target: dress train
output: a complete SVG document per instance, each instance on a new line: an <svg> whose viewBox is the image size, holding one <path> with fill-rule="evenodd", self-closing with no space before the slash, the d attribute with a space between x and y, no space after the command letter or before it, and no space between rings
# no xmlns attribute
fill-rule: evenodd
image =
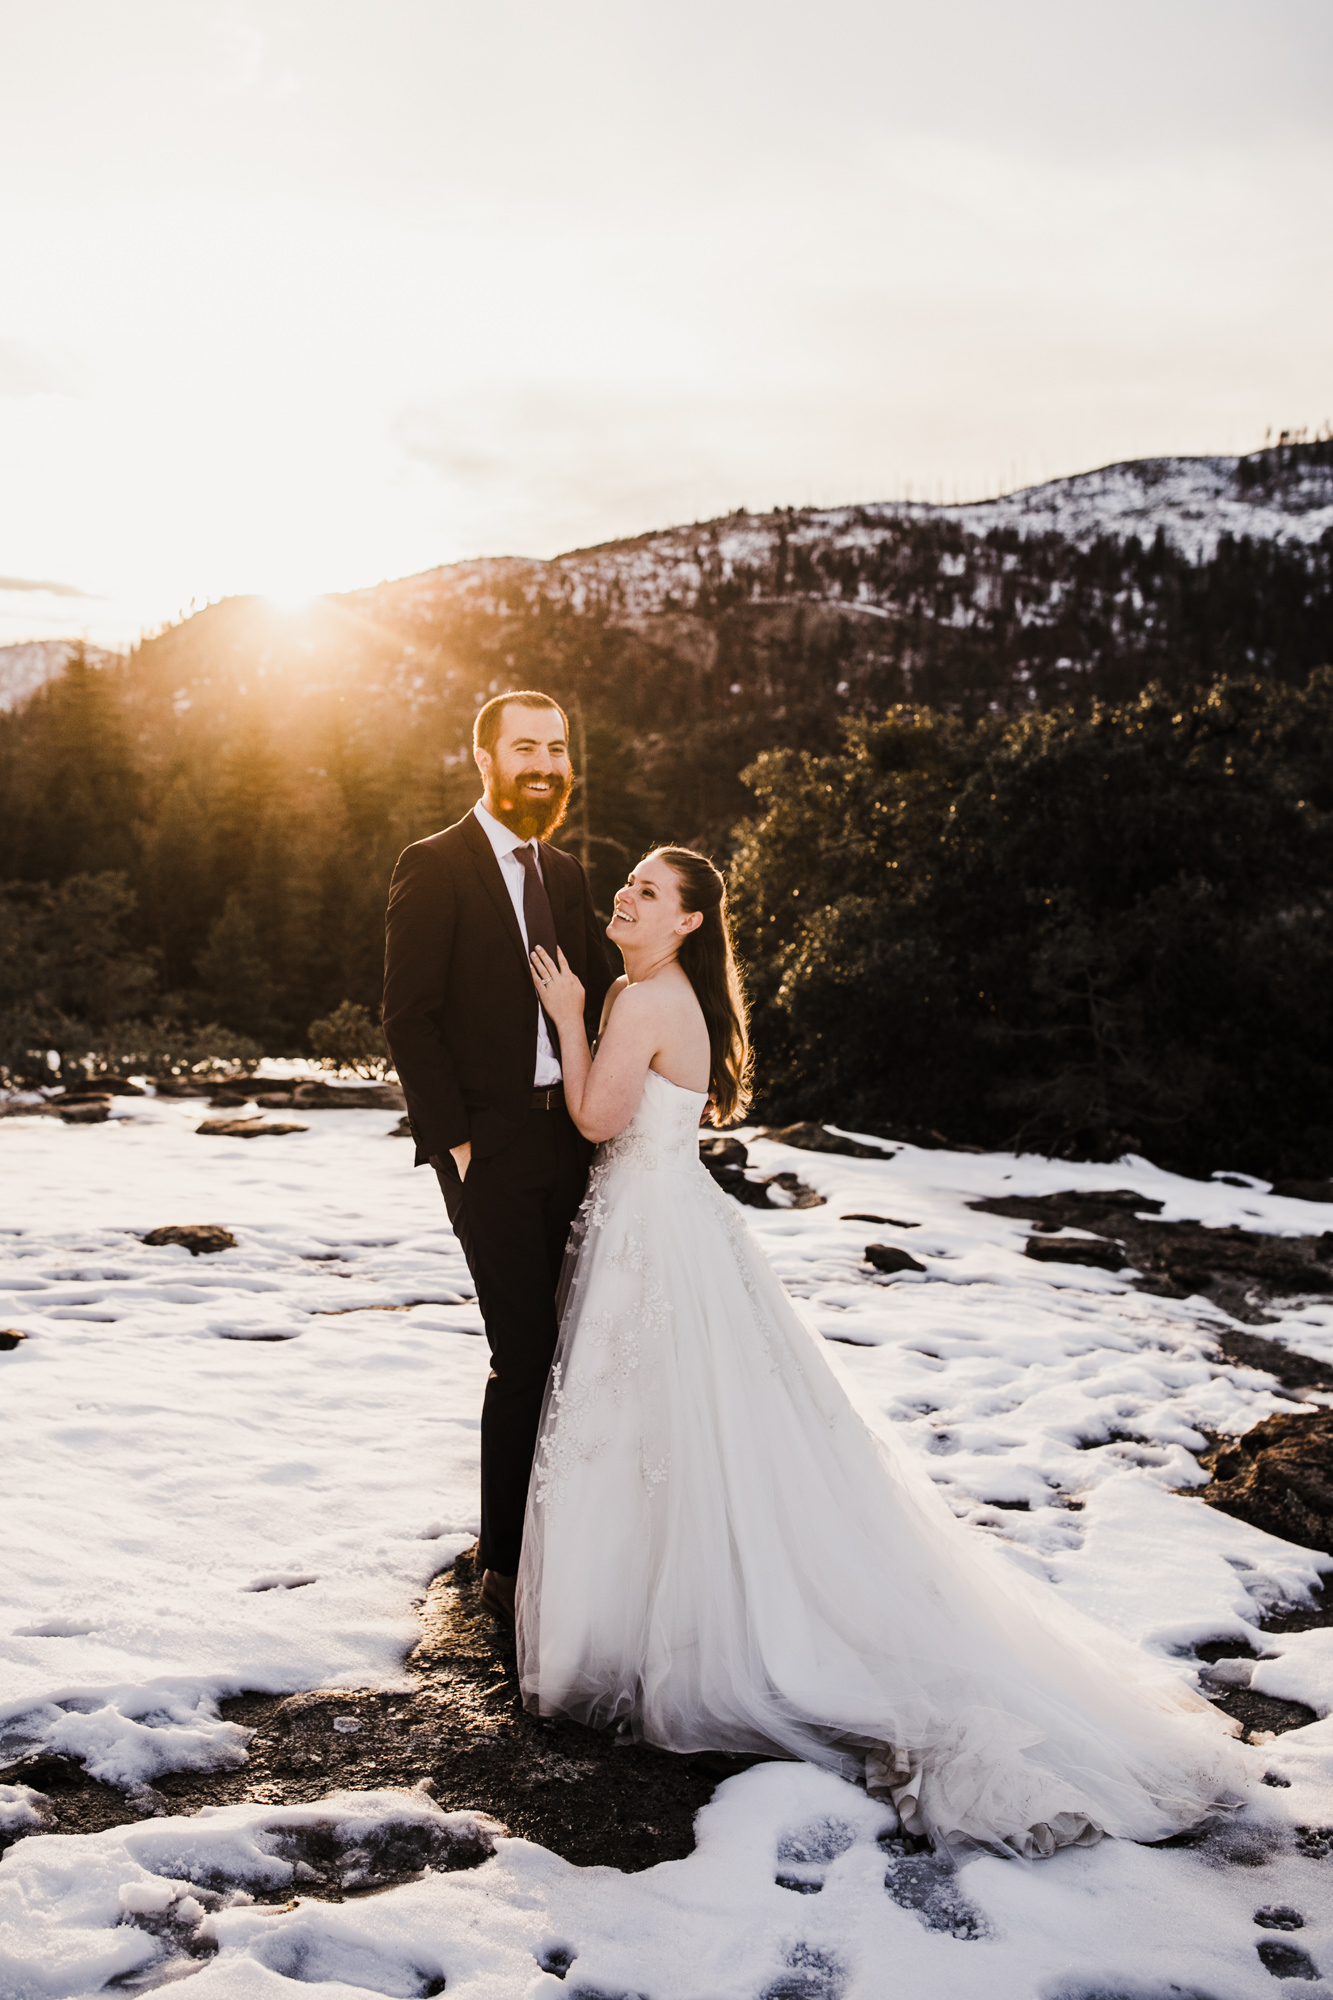
<svg viewBox="0 0 1333 2000"><path fill-rule="evenodd" d="M560 1340L542 1419L518 1583L520 1678L529 1709L619 1727L668 1750L755 1752L803 1758L858 1778L894 1804L907 1831L1026 1855L1112 1835L1152 1841L1188 1827L1248 1791L1244 1760L1223 1719L1171 1668L1080 1614L953 1515L924 1472L903 1458L784 1291L739 1212L699 1164L697 1137L704 1097L650 1071L635 1119L598 1153L567 1260Z"/></svg>

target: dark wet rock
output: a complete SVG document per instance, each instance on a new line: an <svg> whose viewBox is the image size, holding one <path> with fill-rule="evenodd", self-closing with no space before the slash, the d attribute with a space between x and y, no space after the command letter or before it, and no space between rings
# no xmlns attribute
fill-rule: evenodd
<svg viewBox="0 0 1333 2000"><path fill-rule="evenodd" d="M0 1831L0 1854L19 1840L36 1833L99 1830L105 1826L123 1823L128 1817L124 1793L90 1778L76 1759L35 1752L0 1767L0 1784L26 1787L42 1796L41 1824Z"/></svg>
<svg viewBox="0 0 1333 2000"><path fill-rule="evenodd" d="M50 1101L57 1105L93 1096L128 1097L143 1097L147 1094L142 1087L123 1077L109 1076L99 1076L83 1084L66 1086L54 1094Z"/></svg>
<svg viewBox="0 0 1333 2000"><path fill-rule="evenodd" d="M1025 1243L1025 1255L1035 1261L1093 1266L1113 1271L1123 1269L1128 1261L1123 1246L1113 1241L1098 1237L1054 1237L1034 1235Z"/></svg>
<svg viewBox="0 0 1333 2000"><path fill-rule="evenodd" d="M1333 1203L1333 1180L1314 1181L1310 1180L1287 1180L1275 1183L1272 1190L1274 1194L1284 1197L1319 1203Z"/></svg>
<svg viewBox="0 0 1333 2000"><path fill-rule="evenodd" d="M29 1336L21 1330L11 1329L0 1329L0 1351L12 1351L18 1347L20 1343L26 1340Z"/></svg>
<svg viewBox="0 0 1333 2000"><path fill-rule="evenodd" d="M744 1205L762 1208L771 1207L766 1184L758 1178L750 1177L742 1166L724 1165L708 1166L711 1176L722 1190Z"/></svg>
<svg viewBox="0 0 1333 2000"><path fill-rule="evenodd" d="M158 1096L189 1098L198 1097L209 1097L222 1086L219 1078L208 1080L191 1076L159 1076L151 1080Z"/></svg>
<svg viewBox="0 0 1333 2000"><path fill-rule="evenodd" d="M890 1145L883 1146L866 1144L829 1131L825 1126L811 1121L804 1121L778 1128L771 1128L757 1132L754 1136L802 1150L857 1158L886 1160L891 1159L897 1149Z"/></svg>
<svg viewBox="0 0 1333 2000"><path fill-rule="evenodd" d="M1008 1196L981 1199L968 1204L976 1210L1031 1221L1036 1232L1026 1248L1030 1257L1064 1262L1066 1252L1035 1247L1061 1229L1077 1228L1094 1234L1121 1253L1119 1265L1110 1265L1111 1248L1102 1252L1107 1268L1133 1268L1138 1289L1166 1297L1207 1296L1242 1323L1264 1323L1268 1301L1276 1298L1333 1292L1333 1271L1323 1237L1280 1237L1236 1227L1209 1228L1195 1221L1163 1222L1152 1220L1164 1204L1130 1189L1069 1191L1043 1196ZM1090 1253L1083 1261L1100 1261Z"/></svg>
<svg viewBox="0 0 1333 2000"><path fill-rule="evenodd" d="M1333 1275L1313 1258L1313 1242L1306 1248L1306 1239L1280 1238L1234 1227L1212 1228L1183 1224L1161 1225L1149 1233L1144 1267L1150 1274L1162 1277L1173 1289L1186 1294L1224 1289L1228 1283L1259 1288L1266 1297L1333 1292Z"/></svg>
<svg viewBox="0 0 1333 2000"><path fill-rule="evenodd" d="M1199 1495L1203 1502L1297 1545L1318 1550L1333 1550L1333 1410L1322 1409L1306 1413L1279 1414L1268 1418L1238 1439L1226 1441L1202 1461L1213 1473L1212 1483Z"/></svg>
<svg viewBox="0 0 1333 2000"><path fill-rule="evenodd" d="M110 1096L95 1096L89 1095L55 1104L62 1122L73 1125L88 1125L107 1121L113 1100Z"/></svg>
<svg viewBox="0 0 1333 2000"><path fill-rule="evenodd" d="M409 1116L404 1115L389 1136L415 1138L415 1134Z"/></svg>
<svg viewBox="0 0 1333 2000"><path fill-rule="evenodd" d="M1240 1725L1242 1738L1248 1740L1283 1734L1291 1730L1306 1727L1317 1719L1315 1711L1305 1704L1262 1694L1246 1686L1218 1682L1205 1672L1200 1677L1202 1688L1218 1709Z"/></svg>
<svg viewBox="0 0 1333 2000"><path fill-rule="evenodd" d="M826 1204L826 1198L803 1182L793 1173L786 1171L760 1177L748 1170L748 1151L744 1144L729 1136L721 1135L700 1140L700 1160L715 1181L724 1191L743 1204L760 1208L789 1207L803 1209ZM774 1188L780 1190L787 1199L774 1201L769 1191Z"/></svg>
<svg viewBox="0 0 1333 2000"><path fill-rule="evenodd" d="M173 1225L156 1228L144 1236L142 1240L148 1247L179 1245L188 1249L192 1255L216 1254L236 1246L236 1239L224 1226L212 1224L195 1224L191 1225Z"/></svg>
<svg viewBox="0 0 1333 2000"><path fill-rule="evenodd" d="M1246 1737L1261 1733L1281 1734L1316 1720L1313 1710L1304 1704L1263 1695L1249 1687L1243 1666L1228 1672L1224 1662L1253 1662L1265 1656L1243 1641L1232 1638L1207 1641L1193 1648L1194 1657L1204 1664L1200 1679L1213 1704L1240 1723ZM1323 1582L1312 1589L1304 1601L1279 1605L1256 1620L1264 1633L1283 1634L1333 1626L1333 1604ZM1271 1771L1265 1775L1263 1783L1285 1789L1290 1780Z"/></svg>
<svg viewBox="0 0 1333 2000"><path fill-rule="evenodd" d="M309 1109L323 1108L352 1109L359 1108L405 1110L405 1097L400 1085L392 1083L357 1085L336 1085L319 1079L299 1082L291 1093L292 1108Z"/></svg>
<svg viewBox="0 0 1333 2000"><path fill-rule="evenodd" d="M279 1824L264 1833L264 1849L291 1864L296 1882L345 1892L377 1889L415 1877L428 1868L440 1873L477 1868L492 1856L503 1827L489 1816L464 1813L442 1814L440 1818L391 1820L371 1825L330 1816L326 1822L294 1826ZM228 1886L238 1878L231 1874L215 1886ZM264 1886L263 1875L247 1887Z"/></svg>
<svg viewBox="0 0 1333 2000"><path fill-rule="evenodd" d="M762 1183L765 1187L780 1189L787 1197L787 1201L775 1203L770 1200L770 1205L802 1209L808 1209L826 1204L827 1198L802 1181L793 1172L783 1171L765 1177Z"/></svg>
<svg viewBox="0 0 1333 2000"><path fill-rule="evenodd" d="M1299 1912L1287 1906L1265 1906L1255 1912L1253 1920L1257 1926L1267 1929L1289 1932L1304 1928L1305 1920Z"/></svg>
<svg viewBox="0 0 1333 2000"><path fill-rule="evenodd" d="M905 1250L893 1245L872 1243L865 1246L865 1259L882 1273L891 1274L906 1271L925 1272L926 1267Z"/></svg>
<svg viewBox="0 0 1333 2000"><path fill-rule="evenodd" d="M888 1216L865 1212L856 1212L842 1215L839 1220L850 1222L862 1222L880 1226L888 1226L904 1229L912 1229L920 1226L918 1223Z"/></svg>
<svg viewBox="0 0 1333 2000"><path fill-rule="evenodd" d="M1318 1968L1306 1952L1298 1946L1275 1939L1265 1939L1258 1942L1256 1949L1261 1962L1276 1979L1318 1980L1321 1976Z"/></svg>
<svg viewBox="0 0 1333 2000"><path fill-rule="evenodd" d="M211 1136L222 1136L248 1138L306 1132L310 1128L302 1124L265 1121L260 1116L247 1119L217 1119L205 1120L196 1129L197 1134Z"/></svg>
<svg viewBox="0 0 1333 2000"><path fill-rule="evenodd" d="M1210 1328L1225 1359L1234 1364L1270 1373L1287 1389L1299 1392L1313 1390L1333 1393L1333 1370L1328 1363L1240 1327L1221 1324Z"/></svg>
<svg viewBox="0 0 1333 2000"><path fill-rule="evenodd" d="M208 1099L210 1108L217 1109L243 1107L254 1101L252 1092L241 1090L222 1090ZM285 1106L287 1102L285 1098L278 1101Z"/></svg>

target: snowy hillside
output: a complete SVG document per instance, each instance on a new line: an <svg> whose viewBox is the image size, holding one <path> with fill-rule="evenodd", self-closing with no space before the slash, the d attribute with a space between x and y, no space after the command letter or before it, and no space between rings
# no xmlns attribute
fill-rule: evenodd
<svg viewBox="0 0 1333 2000"><path fill-rule="evenodd" d="M1026 538L1049 534L1082 551L1102 537L1151 543L1158 535L1193 564L1213 559L1223 536L1267 543L1314 544L1333 529L1333 446L1315 445L1238 457L1163 458L1132 461L1053 481L992 500L958 505L892 501L827 509L791 509L763 515L740 513L711 522L673 528L544 561L505 557L451 565L380 589L419 612L456 596L489 610L515 590L530 602L542 597L581 610L600 601L633 618L691 609L707 591L748 575L772 574L775 558L800 552L872 552L899 538L906 524L954 523L970 536L1006 529ZM867 612L894 597L863 585L853 596Z"/></svg>
<svg viewBox="0 0 1333 2000"><path fill-rule="evenodd" d="M78 642L63 639L39 641L0 647L0 711L11 711L39 688L63 672L70 659L81 648ZM99 664L114 656L103 649L85 645L82 649L90 663Z"/></svg>
<svg viewBox="0 0 1333 2000"><path fill-rule="evenodd" d="M465 1812L484 1797L432 1798L432 1742L415 1745L426 1782L387 1790L357 1773L367 1686L404 1692L421 1591L475 1533L477 1412L488 1363L466 1268L429 1176L414 1173L390 1111L314 1110L303 1129L250 1141L197 1136L198 1102L123 1096L101 1126L10 1114L0 1124L10 1194L0 1235L0 1323L23 1336L0 1355L9 1425L0 1483L6 1547L0 1713L6 1756L71 1757L124 1794L116 1825L52 1833L51 1778L0 1785L0 1832L24 1833L0 1864L0 1994L77 1996L192 1977L219 2000L325 1981L330 1992L504 2000L640 1994L659 2000L1024 2000L1169 1993L1266 2000L1278 1978L1333 1974L1333 1891L1328 1883L1332 1722L1315 1719L1245 1752L1257 1778L1251 1802L1201 1848L1163 1851L1112 1840L1029 1866L981 1856L950 1872L892 1847L890 1814L851 1785L804 1765L766 1763L724 1782L698 1820L695 1852L633 1873L576 1865ZM786 1285L805 1305L899 1451L924 1463L958 1514L1077 1604L1194 1678L1203 1641L1263 1652L1249 1685L1327 1716L1333 1705L1333 1632L1260 1629L1273 1603L1299 1601L1327 1560L1198 1503L1203 1442L1294 1406L1272 1377L1218 1357L1216 1303L1136 1291L1127 1273L1025 1256L1026 1224L972 1207L977 1199L1132 1186L1161 1217L1285 1237L1333 1225L1333 1207L1273 1196L1259 1183L1186 1181L1132 1158L1105 1167L898 1147L881 1160L815 1155L752 1139L762 1171L793 1169L826 1199L821 1207L745 1212ZM316 1784L292 1802L268 1784L188 1816L155 1789L167 1771L244 1773L249 1732L218 1710L239 1689L338 1688ZM1333 1307L1313 1297L1277 1304L1265 1335L1333 1362ZM202 1218L228 1226L236 1246L207 1257L140 1240L153 1226ZM909 1241L918 1268L885 1278L861 1260L867 1236ZM319 1885L336 1855L347 1884L384 1893L323 1901ZM411 1860L377 1882L374 1861L396 1847ZM491 1855L450 1873L453 1842Z"/></svg>
<svg viewBox="0 0 1333 2000"><path fill-rule="evenodd" d="M916 519L933 512L979 534L1006 527L1025 535L1056 533L1084 548L1101 536L1136 536L1146 544L1162 533L1171 545L1196 562L1212 557L1222 535L1274 542L1314 542L1333 528L1333 462L1298 464L1287 479L1246 480L1246 472L1263 453L1250 458L1169 458L1132 461L1030 488L991 502L933 509L895 507L871 511Z"/></svg>

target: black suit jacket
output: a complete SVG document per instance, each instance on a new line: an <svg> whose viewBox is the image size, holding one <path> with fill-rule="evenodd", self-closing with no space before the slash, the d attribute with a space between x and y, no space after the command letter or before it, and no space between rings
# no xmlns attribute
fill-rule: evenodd
<svg viewBox="0 0 1333 2000"><path fill-rule="evenodd" d="M514 906L490 841L471 811L462 821L405 849L394 871L387 914L384 1031L407 1102L419 1165L469 1140L479 1158L497 1151L516 1133L530 1112L536 1058L538 1003ZM586 990L589 1033L594 1034L611 976L603 938L582 868L573 855L542 842L541 867L560 945Z"/></svg>

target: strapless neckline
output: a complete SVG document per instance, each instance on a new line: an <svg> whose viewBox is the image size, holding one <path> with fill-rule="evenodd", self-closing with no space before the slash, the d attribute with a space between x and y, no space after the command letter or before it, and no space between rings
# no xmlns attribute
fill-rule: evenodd
<svg viewBox="0 0 1333 2000"><path fill-rule="evenodd" d="M706 1100L708 1094L707 1090L694 1090L676 1083L662 1073L650 1068L647 1073L648 1079L654 1079L666 1085L672 1090L686 1096Z"/></svg>

